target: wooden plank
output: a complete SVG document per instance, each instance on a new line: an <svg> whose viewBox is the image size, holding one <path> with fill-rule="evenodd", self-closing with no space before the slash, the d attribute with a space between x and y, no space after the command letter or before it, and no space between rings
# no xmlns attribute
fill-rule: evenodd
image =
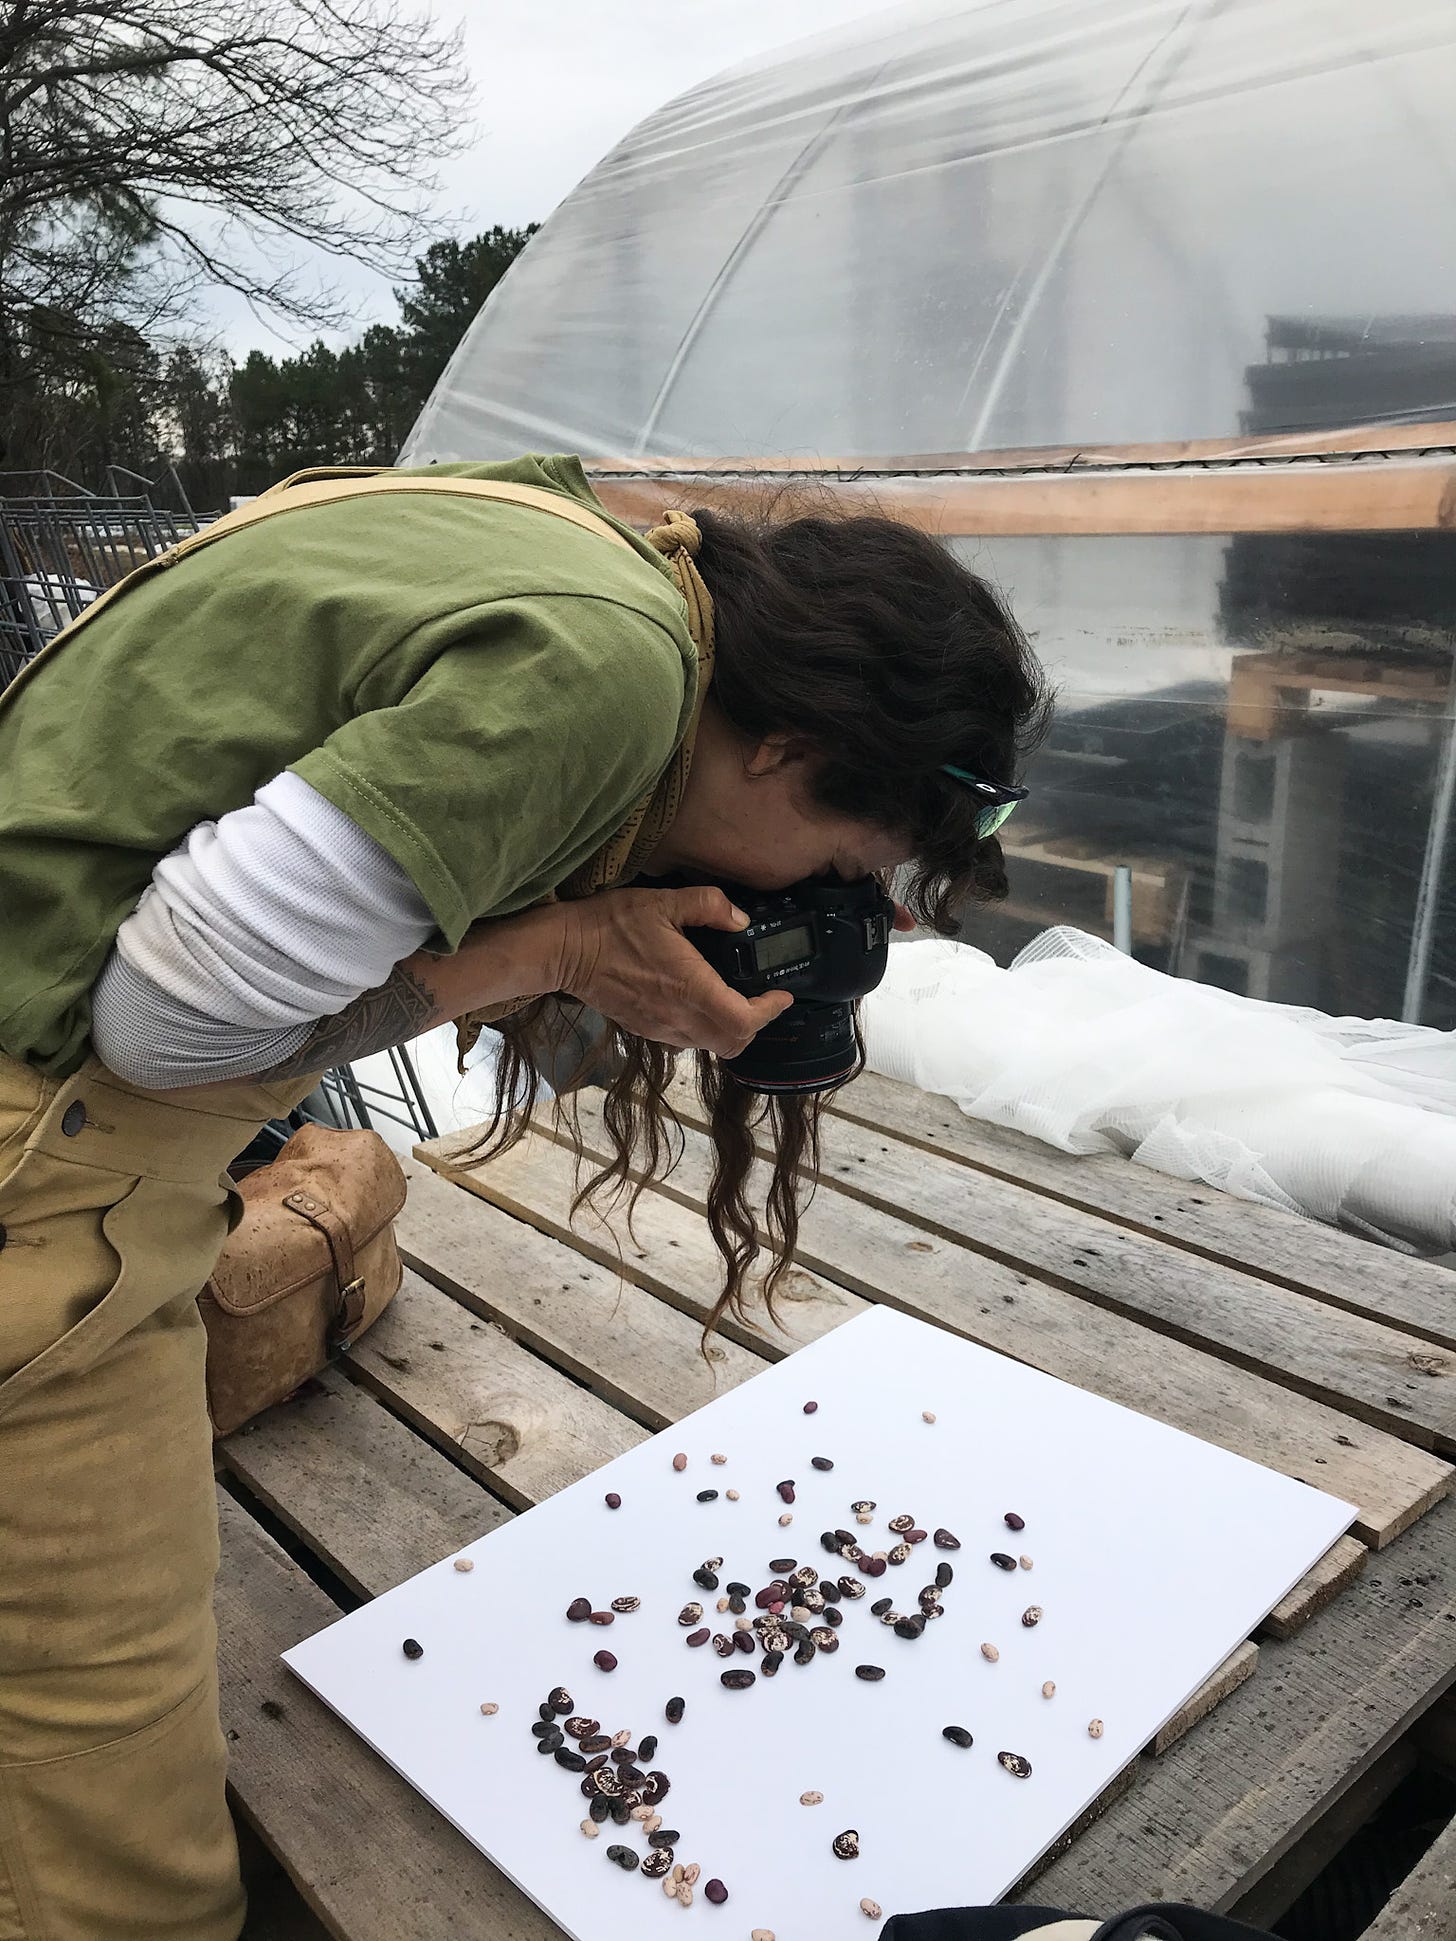
<svg viewBox="0 0 1456 1941"><path fill-rule="evenodd" d="M1385 1552L1295 1639L1262 1647L1259 1675L1226 1698L1204 1722L1147 1771L1134 1797L1111 1810L1037 1883L1036 1898L1045 1904L1099 1910L1167 1898L1223 1911L1261 1880L1304 1833L1393 1745L1456 1678L1456 1498L1442 1504Z"/></svg>
<svg viewBox="0 0 1456 1941"><path fill-rule="evenodd" d="M1366 1566L1370 1553L1366 1546L1353 1537L1341 1537L1310 1572L1271 1611L1258 1629L1258 1635L1275 1639L1286 1639L1293 1636L1355 1579Z"/></svg>
<svg viewBox="0 0 1456 1941"><path fill-rule="evenodd" d="M1070 1155L1028 1136L970 1118L948 1099L868 1073L835 1095L831 1113L952 1159L976 1172L993 1174L1141 1230L1169 1242L1447 1346L1456 1349L1456 1278L1449 1269L1383 1248L1330 1227L1163 1174L1112 1155Z"/></svg>
<svg viewBox="0 0 1456 1941"><path fill-rule="evenodd" d="M1042 1877L1058 1859L1070 1851L1081 1834L1134 1788L1144 1769L1145 1763L1140 1754L1128 1762L1107 1786L1002 1897L1004 1901L1014 1903L1025 1899L1032 1884Z"/></svg>
<svg viewBox="0 0 1456 1941"><path fill-rule="evenodd" d="M527 1134L520 1144L487 1163L456 1170L452 1160L472 1134L454 1135L416 1146L416 1157L457 1187L571 1247L583 1260L599 1264L700 1322L709 1314L722 1288L723 1266L704 1219L685 1215L679 1200L655 1192L644 1195L633 1218L635 1238L627 1233L624 1209L605 1221L586 1208L573 1216L576 1174L574 1152L544 1134ZM866 1301L797 1264L784 1278L776 1302L783 1325L776 1329L765 1314L762 1326L746 1326L727 1318L722 1333L772 1361L864 1310ZM446 1215L437 1197L429 1203L440 1211L441 1230L416 1234L418 1258L455 1273L461 1248L480 1247L480 1227L472 1222L459 1234L463 1214Z"/></svg>
<svg viewBox="0 0 1456 1941"><path fill-rule="evenodd" d="M710 476L716 473L832 475L875 475L894 471L1027 469L1064 471L1120 464L1157 465L1311 456L1340 452L1371 454L1456 445L1456 421L1447 419L1413 423L1403 422L1247 436L1132 444L988 449L983 451L844 456L751 457L667 456L596 457L585 461L588 475L594 478L620 473L631 477L656 474Z"/></svg>
<svg viewBox="0 0 1456 1941"><path fill-rule="evenodd" d="M1450 1466L1324 1405L1171 1337L1152 1338L1136 1323L1009 1266L944 1242L868 1203L834 1190L821 1190L803 1215L798 1259L871 1300L881 1300L1072 1383L1311 1483L1360 1506L1356 1534L1378 1546L1389 1541L1444 1495L1451 1482ZM687 1128L683 1163L671 1179L652 1191L699 1215L711 1155L703 1135ZM490 1166L459 1177L487 1198L491 1195ZM592 1146L597 1107L582 1099L582 1135Z"/></svg>
<svg viewBox="0 0 1456 1941"><path fill-rule="evenodd" d="M1452 1820L1396 1891L1373 1924L1365 1930L1361 1941L1456 1941L1456 1819Z"/></svg>
<svg viewBox="0 0 1456 1941"><path fill-rule="evenodd" d="M475 1319L449 1296L406 1269L400 1294L345 1359L367 1386L418 1431L447 1451L467 1472L486 1482L516 1508L526 1507L587 1474L646 1438L643 1430L519 1346L497 1326Z"/></svg>
<svg viewBox="0 0 1456 1941"><path fill-rule="evenodd" d="M235 1502L219 1494L222 1556L216 1591L221 1713L230 1748L230 1784L235 1806L289 1871L308 1904L338 1941L455 1941L464 1934L489 1934L492 1941L560 1941L560 1930L284 1668L277 1654L337 1617L337 1608Z"/></svg>
<svg viewBox="0 0 1456 1941"><path fill-rule="evenodd" d="M275 1407L215 1447L217 1456L248 1490L314 1551L345 1584L363 1598L375 1596L509 1519L511 1511L362 1389L330 1369L300 1395Z"/></svg>
<svg viewBox="0 0 1456 1941"><path fill-rule="evenodd" d="M412 1168L408 1197L395 1229L407 1257L424 1277L447 1290L477 1315L499 1323L514 1338L563 1369L614 1406L657 1430L763 1369L764 1359L736 1342L716 1339L704 1346L700 1324L593 1259L471 1195L417 1163ZM552 1152L569 1166L568 1156L555 1146Z"/></svg>
<svg viewBox="0 0 1456 1941"><path fill-rule="evenodd" d="M1153 1738L1150 1750L1155 1755L1162 1755L1210 1713L1220 1702L1252 1676L1258 1666L1259 1650L1255 1643L1245 1640L1166 1723Z"/></svg>
<svg viewBox="0 0 1456 1941"><path fill-rule="evenodd" d="M938 536L993 536L1293 532L1441 530L1456 490L1456 460L1444 454L1395 456L1376 464L1331 458L1315 465L1286 464L1126 470L853 476L817 486L847 510L882 512ZM596 479L598 495L613 515L644 526L660 518L664 492L659 480L618 477ZM760 512L765 498L765 478L752 475L702 477L694 482L695 503L713 510Z"/></svg>
<svg viewBox="0 0 1456 1941"><path fill-rule="evenodd" d="M1323 1302L1212 1261L1199 1260L1139 1231L990 1175L969 1182L964 1167L862 1126L831 1117L824 1126L820 1176L867 1203L991 1257L1025 1269L1163 1332L1190 1342L1423 1447L1456 1448L1456 1358L1366 1316L1332 1312ZM706 1126L702 1110L687 1096L675 1095L674 1104L689 1123Z"/></svg>

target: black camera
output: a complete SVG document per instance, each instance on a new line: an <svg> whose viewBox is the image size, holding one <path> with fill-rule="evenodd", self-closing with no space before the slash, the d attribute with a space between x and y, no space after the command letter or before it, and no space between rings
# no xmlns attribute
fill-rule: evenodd
<svg viewBox="0 0 1456 1941"><path fill-rule="evenodd" d="M842 1083L855 1069L858 1055L852 1003L879 985L886 969L894 903L876 878L869 877L853 882L811 877L779 892L762 892L726 882L721 887L750 918L748 928L735 932L693 927L684 933L729 986L749 997L783 989L795 999L789 1011L763 1028L740 1056L724 1061L725 1069L744 1087L761 1093L818 1092Z"/></svg>

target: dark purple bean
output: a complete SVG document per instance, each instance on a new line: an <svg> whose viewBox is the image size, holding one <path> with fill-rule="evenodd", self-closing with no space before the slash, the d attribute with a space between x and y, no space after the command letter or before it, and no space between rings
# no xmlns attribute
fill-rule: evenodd
<svg viewBox="0 0 1456 1941"><path fill-rule="evenodd" d="M933 1540L935 1547L948 1550L956 1550L961 1547L960 1542L948 1529L943 1527L935 1530Z"/></svg>
<svg viewBox="0 0 1456 1941"><path fill-rule="evenodd" d="M600 1726L598 1721L582 1715L578 1715L567 1719L563 1729L572 1739L583 1740L599 1732Z"/></svg>
<svg viewBox="0 0 1456 1941"><path fill-rule="evenodd" d="M942 1737L953 1744L962 1749L968 1749L972 1747L974 1742L972 1733L962 1726L950 1725L942 1729Z"/></svg>
<svg viewBox="0 0 1456 1941"><path fill-rule="evenodd" d="M887 1569L886 1559L870 1556L861 1558L860 1565L867 1577L876 1578L884 1574Z"/></svg>
<svg viewBox="0 0 1456 1941"><path fill-rule="evenodd" d="M807 1401L803 1406L803 1413L810 1415L817 1412L819 1406L817 1401Z"/></svg>
<svg viewBox="0 0 1456 1941"><path fill-rule="evenodd" d="M717 1500L719 1492L713 1489L706 1489L697 1493L696 1500L700 1503L707 1503Z"/></svg>
<svg viewBox="0 0 1456 1941"><path fill-rule="evenodd" d="M703 1626L689 1633L685 1641L689 1647L697 1648L706 1643L711 1635L709 1627Z"/></svg>
<svg viewBox="0 0 1456 1941"><path fill-rule="evenodd" d="M647 1735L642 1740L637 1750L637 1759L645 1764L649 1763L656 1753L658 1742L656 1735Z"/></svg>
<svg viewBox="0 0 1456 1941"><path fill-rule="evenodd" d="M924 1529L914 1528L906 1533L906 1541L913 1545L918 1544L926 1540L928 1534Z"/></svg>
<svg viewBox="0 0 1456 1941"><path fill-rule="evenodd" d="M554 1722L556 1715L554 1707L548 1702L544 1702L538 1706L538 1719L549 1724ZM570 1710L570 1702L565 1709Z"/></svg>
<svg viewBox="0 0 1456 1941"><path fill-rule="evenodd" d="M1014 1571L1017 1567L1016 1559L1004 1553L991 1553L990 1560L997 1568L1006 1571Z"/></svg>
<svg viewBox="0 0 1456 1941"><path fill-rule="evenodd" d="M720 1683L728 1690L744 1690L756 1683L756 1677L754 1672L745 1668L725 1671L720 1676Z"/></svg>
<svg viewBox="0 0 1456 1941"><path fill-rule="evenodd" d="M622 1498L617 1492L608 1492L604 1499L606 1507L612 1510L620 1509Z"/></svg>
<svg viewBox="0 0 1456 1941"><path fill-rule="evenodd" d="M900 1638L913 1641L922 1635L925 1625L924 1615L911 1615L900 1618L893 1627L895 1634Z"/></svg>
<svg viewBox="0 0 1456 1941"><path fill-rule="evenodd" d="M953 1568L948 1562L942 1561L937 1566L935 1577L935 1584L938 1589L943 1589L949 1586L953 1580Z"/></svg>
<svg viewBox="0 0 1456 1941"><path fill-rule="evenodd" d="M855 1677L865 1682L878 1682L884 1679L886 1674L883 1668L869 1664L855 1666Z"/></svg>
<svg viewBox="0 0 1456 1941"><path fill-rule="evenodd" d="M555 1761L564 1769L578 1774L585 1771L586 1761L582 1755L568 1748L562 1747L555 1751Z"/></svg>
<svg viewBox="0 0 1456 1941"><path fill-rule="evenodd" d="M787 1504L792 1504L796 1501L794 1481L790 1480L780 1481L776 1488L781 1500Z"/></svg>
<svg viewBox="0 0 1456 1941"><path fill-rule="evenodd" d="M784 1651L777 1649L765 1650L760 1663L760 1670L765 1679L776 1675L783 1661Z"/></svg>
<svg viewBox="0 0 1456 1941"><path fill-rule="evenodd" d="M609 1756L604 1752L598 1752L588 1759L586 1770L589 1774L593 1774L607 1765Z"/></svg>
<svg viewBox="0 0 1456 1941"><path fill-rule="evenodd" d="M406 1638L403 1642L402 1649L406 1658L412 1661L420 1659L424 1654L422 1645L416 1640L412 1638Z"/></svg>
<svg viewBox="0 0 1456 1941"><path fill-rule="evenodd" d="M569 1692L563 1686L558 1686L549 1693L547 1702L557 1715L564 1715L572 1712L574 1702Z"/></svg>
<svg viewBox="0 0 1456 1941"><path fill-rule="evenodd" d="M840 1546L840 1541L836 1533L831 1531L826 1531L821 1534L819 1539L822 1549L829 1554L836 1554Z"/></svg>
<svg viewBox="0 0 1456 1941"><path fill-rule="evenodd" d="M612 1740L610 1736L598 1731L580 1739L581 1749L588 1754L605 1753L612 1748Z"/></svg>
<svg viewBox="0 0 1456 1941"><path fill-rule="evenodd" d="M592 1607L590 1601L583 1597L578 1597L569 1604L566 1611L566 1615L569 1620L575 1622L585 1621L590 1615Z"/></svg>
<svg viewBox="0 0 1456 1941"><path fill-rule="evenodd" d="M838 1583L832 1580L824 1579L819 1582L818 1589L827 1602L838 1603L842 1597L843 1593Z"/></svg>
<svg viewBox="0 0 1456 1941"><path fill-rule="evenodd" d="M679 1723L684 1715L685 1707L685 1700L680 1696L675 1696L668 1700L665 1707L665 1717L668 1722L674 1724Z"/></svg>
<svg viewBox="0 0 1456 1941"><path fill-rule="evenodd" d="M616 1826L625 1828L629 1825L632 1806L639 1803L634 1799L624 1797L610 1802L610 1817Z"/></svg>
<svg viewBox="0 0 1456 1941"><path fill-rule="evenodd" d="M707 1900L714 1904L724 1904L729 1897L727 1888L720 1879L714 1878L706 1882L703 1890Z"/></svg>
<svg viewBox="0 0 1456 1941"><path fill-rule="evenodd" d="M589 1614L588 1622L593 1625L600 1626L608 1626L614 1623L614 1613L609 1610L594 1611Z"/></svg>
<svg viewBox="0 0 1456 1941"><path fill-rule="evenodd" d="M837 1628L843 1622L842 1613L837 1607L827 1606L822 1614L825 1622L832 1628Z"/></svg>
<svg viewBox="0 0 1456 1941"><path fill-rule="evenodd" d="M594 1654L593 1663L599 1670L610 1673L617 1668L618 1661L615 1655L609 1651L603 1650Z"/></svg>
<svg viewBox="0 0 1456 1941"><path fill-rule="evenodd" d="M1009 1512L1004 1515L1003 1520L1007 1528L1018 1533L1025 1529L1025 1518L1014 1512Z"/></svg>
<svg viewBox="0 0 1456 1941"><path fill-rule="evenodd" d="M751 1631L734 1631L733 1636L733 1643L740 1653L752 1655L756 1648L756 1641Z"/></svg>
<svg viewBox="0 0 1456 1941"><path fill-rule="evenodd" d="M650 1848L661 1848L675 1846L682 1836L678 1830L669 1828L661 1828L648 1836L648 1843Z"/></svg>
<svg viewBox="0 0 1456 1941"><path fill-rule="evenodd" d="M728 1581L723 1587L729 1596L748 1597L751 1593L751 1586L741 1581Z"/></svg>
<svg viewBox="0 0 1456 1941"><path fill-rule="evenodd" d="M812 1662L816 1655L816 1648L811 1639L806 1637L797 1646L794 1653L794 1660L795 1664L802 1667Z"/></svg>
<svg viewBox="0 0 1456 1941"><path fill-rule="evenodd" d="M770 1561L769 1568L779 1577L795 1569L798 1561L792 1557L775 1559ZM785 1586L785 1591L790 1587Z"/></svg>
<svg viewBox="0 0 1456 1941"><path fill-rule="evenodd" d="M596 1793L594 1787L584 1787L584 1791L590 1791L589 1816L594 1823L601 1824L610 1816L610 1802L604 1797Z"/></svg>
<svg viewBox="0 0 1456 1941"><path fill-rule="evenodd" d="M877 1600L869 1607L871 1614L880 1617L892 1608L893 1600L887 1596Z"/></svg>
<svg viewBox="0 0 1456 1941"><path fill-rule="evenodd" d="M818 1471L824 1472L831 1471L834 1467L833 1460L822 1456L811 1457L811 1467Z"/></svg>
<svg viewBox="0 0 1456 1941"><path fill-rule="evenodd" d="M714 1591L718 1589L719 1579L713 1571L705 1567L702 1567L692 1573L694 1583L705 1590Z"/></svg>

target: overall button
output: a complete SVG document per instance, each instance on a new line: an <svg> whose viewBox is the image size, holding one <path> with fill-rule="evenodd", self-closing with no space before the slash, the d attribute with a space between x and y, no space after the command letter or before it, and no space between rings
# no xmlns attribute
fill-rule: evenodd
<svg viewBox="0 0 1456 1941"><path fill-rule="evenodd" d="M67 1108L61 1120L61 1130L66 1137L76 1137L86 1124L86 1108L83 1101L75 1100Z"/></svg>

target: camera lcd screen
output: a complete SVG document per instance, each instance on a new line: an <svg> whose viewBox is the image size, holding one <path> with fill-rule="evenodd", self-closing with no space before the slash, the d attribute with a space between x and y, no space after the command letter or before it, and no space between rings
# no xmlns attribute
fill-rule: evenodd
<svg viewBox="0 0 1456 1941"><path fill-rule="evenodd" d="M755 941L753 946L756 967L760 971L768 971L802 959L812 953L813 931L811 926L800 925Z"/></svg>

